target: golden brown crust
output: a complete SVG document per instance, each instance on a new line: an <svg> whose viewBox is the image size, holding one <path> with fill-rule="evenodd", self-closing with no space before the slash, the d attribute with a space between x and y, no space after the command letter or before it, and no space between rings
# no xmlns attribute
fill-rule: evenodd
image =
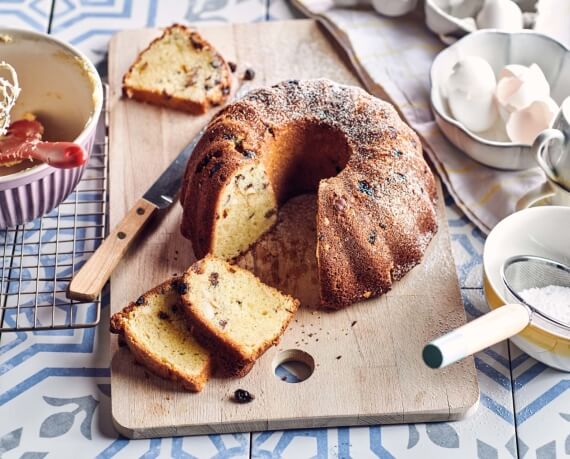
<svg viewBox="0 0 570 459"><path fill-rule="evenodd" d="M198 392L203 389L213 370L212 362L210 358L200 374L189 378L187 374L180 372L178 369L159 359L144 344L139 342L128 330L128 322L130 313L137 308L144 307L151 297L158 295L162 295L167 293L175 287L180 280L179 278L173 278L146 292L134 302L132 302L123 309L112 316L110 322L110 331L117 334L125 341L136 360L158 376L173 381L180 382L185 389L194 392Z"/></svg>
<svg viewBox="0 0 570 459"><path fill-rule="evenodd" d="M317 257L323 307L338 308L384 293L420 261L437 228L435 179L423 157L421 144L415 132L401 120L393 106L370 95L359 88L340 85L327 80L290 80L271 87L254 90L240 100L224 108L215 116L188 163L183 185L181 199L184 210L181 228L183 235L191 240L196 255L201 258L212 249L216 228L216 217L220 196L230 178L244 165L261 163L266 167L279 201L298 191L278 188L294 186L289 179L283 180L276 166L275 151L288 151L287 146L276 148L275 143L293 141L297 133L313 132L309 128L316 126L338 137L340 143L345 143L348 157L344 168L335 176L321 180L318 186L317 237Z"/></svg>
<svg viewBox="0 0 570 459"><path fill-rule="evenodd" d="M191 114L198 115L205 113L208 107L205 103L199 103L195 101L174 96L170 96L164 93L150 91L132 87L123 87L123 94L124 96L141 102L187 112Z"/></svg>
<svg viewBox="0 0 570 459"><path fill-rule="evenodd" d="M189 28L181 24L176 23L166 28L165 27L163 34L151 41L147 47L138 54L135 60L123 77L122 84L122 91L124 96L142 102L188 112L189 113L198 115L206 112L209 107L222 105L227 99L230 93L231 83L231 71L227 62L219 52L206 40L196 31ZM219 82L214 86L220 88L219 95L208 93L205 99L200 101L177 97L162 91L141 88L129 85L128 81L132 74L137 64L145 52L150 49L153 45L175 30L179 31L186 35L189 41L195 48L211 54L216 61L218 66L221 70L221 77Z"/></svg>
<svg viewBox="0 0 570 459"><path fill-rule="evenodd" d="M279 332L274 339L263 342L253 354L237 343L230 339L226 335L220 334L218 329L214 328L212 321L205 317L200 306L193 304L190 298L190 291L182 295L183 310L193 334L200 343L209 350L216 360L216 367L221 376L242 377L248 374L257 360L270 346L278 344L299 306L299 301L287 295L280 294L289 298L292 302L292 308L287 319L282 325ZM184 284L189 287L189 277L196 273L203 272L203 266L212 256L208 256L194 263L182 277ZM228 263L228 268L232 267Z"/></svg>

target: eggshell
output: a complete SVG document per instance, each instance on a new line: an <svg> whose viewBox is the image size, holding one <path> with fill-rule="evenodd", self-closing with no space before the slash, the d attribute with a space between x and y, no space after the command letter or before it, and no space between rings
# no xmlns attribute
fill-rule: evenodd
<svg viewBox="0 0 570 459"><path fill-rule="evenodd" d="M506 77L518 77L527 72L529 67L523 65L515 64L511 64L505 66L499 73L499 80Z"/></svg>
<svg viewBox="0 0 570 459"><path fill-rule="evenodd" d="M494 123L497 117L497 110L494 98L496 83L495 75L490 65L483 58L471 56L460 60L453 67L451 74L445 83L445 89L441 92L447 96L450 109L453 116L468 129L474 132L480 132L489 129Z"/></svg>
<svg viewBox="0 0 570 459"><path fill-rule="evenodd" d="M528 106L534 101L548 99L550 92L550 86L544 74L538 65L533 64L529 67L514 65L506 66L500 73L495 94L501 116L505 121L509 118L510 113Z"/></svg>
<svg viewBox="0 0 570 459"><path fill-rule="evenodd" d="M550 98L534 101L528 107L512 112L506 124L506 130L509 137L513 142L529 145L533 143L538 134L544 130L550 127L558 111L558 105Z"/></svg>
<svg viewBox="0 0 570 459"><path fill-rule="evenodd" d="M511 31L519 30L523 28L523 18L521 9L516 3L511 0L486 0L484 6L477 15L476 20L478 28L490 28Z"/></svg>

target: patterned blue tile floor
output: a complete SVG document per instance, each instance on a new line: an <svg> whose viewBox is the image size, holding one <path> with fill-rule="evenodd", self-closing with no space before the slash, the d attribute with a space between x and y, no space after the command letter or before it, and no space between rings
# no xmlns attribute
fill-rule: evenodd
<svg viewBox="0 0 570 459"><path fill-rule="evenodd" d="M570 454L570 380L562 373L546 368L508 343L502 343L478 354L476 360L481 391L480 409L465 421L450 423L307 430L130 441L118 436L112 426L110 414L109 343L107 327L92 329L60 332L4 333L0 338L0 457L13 458L141 457L216 458L242 457L269 458L339 457L424 458L501 458L522 457L555 458ZM79 47L105 72L105 52L108 40L114 32L128 28L165 25L175 21L255 21L299 18L299 13L292 10L285 0L55 0L0 0L0 26L47 31ZM471 320L488 310L482 293L481 262L484 237L462 214L448 197L446 207L451 231L452 245L467 315ZM36 227L32 224L25 236L33 242ZM103 301L102 324L108 320L109 312ZM2 234L9 248L14 234ZM3 263L10 263L10 257L4 256Z"/></svg>

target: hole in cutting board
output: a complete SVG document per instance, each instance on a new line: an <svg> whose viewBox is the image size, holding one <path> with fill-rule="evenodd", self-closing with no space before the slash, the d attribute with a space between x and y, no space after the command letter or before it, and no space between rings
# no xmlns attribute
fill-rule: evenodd
<svg viewBox="0 0 570 459"><path fill-rule="evenodd" d="M275 376L283 382L292 383L297 383L305 381L313 374L315 367L314 359L311 355L301 350L293 349L282 351L276 355L273 361L273 371Z"/></svg>

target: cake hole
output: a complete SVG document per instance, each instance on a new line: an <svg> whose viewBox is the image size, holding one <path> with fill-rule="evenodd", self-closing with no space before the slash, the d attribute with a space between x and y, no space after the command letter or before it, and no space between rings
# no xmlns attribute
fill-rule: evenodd
<svg viewBox="0 0 570 459"><path fill-rule="evenodd" d="M350 157L351 151L345 135L339 130L323 123L305 122L283 126L269 146L272 154L266 159L265 166L277 196L278 203L282 204L292 197L303 194L316 192L321 180L338 175L345 167Z"/></svg>
<svg viewBox="0 0 570 459"><path fill-rule="evenodd" d="M299 383L305 381L313 374L315 367L314 359L311 355L301 350L293 349L282 351L276 355L273 361L273 371L276 377L283 382L292 383Z"/></svg>

